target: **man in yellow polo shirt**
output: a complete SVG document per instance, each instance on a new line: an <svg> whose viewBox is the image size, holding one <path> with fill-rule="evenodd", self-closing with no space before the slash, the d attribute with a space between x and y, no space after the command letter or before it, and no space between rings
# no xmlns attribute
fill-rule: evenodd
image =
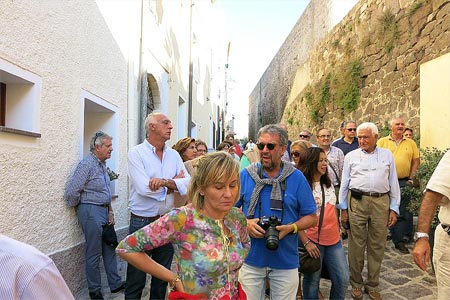
<svg viewBox="0 0 450 300"><path fill-rule="evenodd" d="M413 219L412 214L408 211L407 207L410 201L410 197L404 192L413 184L415 173L420 163L418 147L412 139L406 138L403 135L405 128L404 120L400 117L397 117L391 120L391 135L378 139L377 146L388 149L393 153L397 174L401 191L401 200L397 222L393 228L392 233L392 240L395 246L401 253L405 254L410 253L406 245L412 238L413 230Z"/></svg>

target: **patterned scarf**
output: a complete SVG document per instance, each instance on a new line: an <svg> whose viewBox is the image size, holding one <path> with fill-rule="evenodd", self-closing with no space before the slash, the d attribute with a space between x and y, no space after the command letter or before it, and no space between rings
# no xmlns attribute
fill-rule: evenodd
<svg viewBox="0 0 450 300"><path fill-rule="evenodd" d="M270 199L271 209L282 210L282 197L281 184L285 179L297 169L290 163L282 163L281 167L282 171L280 175L276 178L260 178L258 171L258 167L262 167L260 163L254 163L246 168L250 175L254 180L256 184L251 196L250 203L248 211L248 218L253 218L254 216L256 205L258 201L260 192L261 192L265 185L271 185L272 189Z"/></svg>

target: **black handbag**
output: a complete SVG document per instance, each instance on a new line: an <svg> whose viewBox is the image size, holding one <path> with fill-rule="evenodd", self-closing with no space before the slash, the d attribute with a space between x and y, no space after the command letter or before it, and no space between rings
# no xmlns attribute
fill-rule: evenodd
<svg viewBox="0 0 450 300"><path fill-rule="evenodd" d="M306 249L304 245L302 245L298 247L299 259L299 265L300 263L299 271L300 273L307 274L313 273L317 271L321 268L321 261L320 257L318 258L314 258L310 256ZM323 221L323 215L324 217L323 211L321 211L318 228L318 242L320 239L320 233ZM322 210L324 209L325 201L325 194L324 189L322 184L321 183L322 197Z"/></svg>
<svg viewBox="0 0 450 300"><path fill-rule="evenodd" d="M299 272L304 274L308 274L313 273L319 270L321 266L321 262L320 257L318 258L311 257L304 246L303 245L298 247L299 259L300 266L299 268Z"/></svg>
<svg viewBox="0 0 450 300"><path fill-rule="evenodd" d="M115 248L117 247L118 243L116 232L114 226L115 225L111 225L105 224L107 225L103 225L102 238L103 242Z"/></svg>

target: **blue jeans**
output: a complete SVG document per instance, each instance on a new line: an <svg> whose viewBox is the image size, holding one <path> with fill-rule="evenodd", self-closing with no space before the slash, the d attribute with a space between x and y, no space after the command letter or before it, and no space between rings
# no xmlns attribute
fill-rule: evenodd
<svg viewBox="0 0 450 300"><path fill-rule="evenodd" d="M266 279L269 279L270 285L270 300L295 300L298 287L298 269L282 269L262 268L254 267L244 263L244 264L239 271L239 281L247 296L247 300L259 300L264 299Z"/></svg>
<svg viewBox="0 0 450 300"><path fill-rule="evenodd" d="M326 267L328 271L332 285L329 299L345 299L346 290L349 284L349 269L344 249L341 241L340 241L334 245L326 246L317 245L320 251L320 255L322 263L322 267ZM319 299L318 293L321 275L321 269L311 274L304 274L303 285L303 291L304 299Z"/></svg>
<svg viewBox="0 0 450 300"><path fill-rule="evenodd" d="M125 299L141 299L143 289L144 289L146 281L146 273L136 268L130 264L127 265L127 274L125 290ZM170 270L174 251L171 243L158 248L156 248L150 251L146 251L147 255L151 256L153 260ZM150 295L149 299L153 300L166 298L167 287L168 283L164 281L152 276L150 290ZM129 235L130 234L149 224L149 223L139 218L130 217Z"/></svg>
<svg viewBox="0 0 450 300"><path fill-rule="evenodd" d="M115 248L103 242L102 237L103 227L108 221L108 208L91 204L85 204L81 203L77 209L77 215L85 237L85 258L86 260L85 265L86 275L89 292L96 292L101 291L101 275L99 267L100 259L102 255L105 270L109 286L111 290L116 289L121 286L122 280L118 272Z"/></svg>

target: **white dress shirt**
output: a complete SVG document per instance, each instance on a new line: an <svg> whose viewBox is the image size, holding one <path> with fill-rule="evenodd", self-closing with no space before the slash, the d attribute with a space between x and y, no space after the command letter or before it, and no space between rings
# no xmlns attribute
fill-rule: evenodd
<svg viewBox="0 0 450 300"><path fill-rule="evenodd" d="M146 217L152 217L165 214L174 207L174 193L167 194L167 188L163 187L155 191L150 190L149 185L150 178L172 179L174 180L180 195L186 195L190 177L178 152L171 148L164 146L162 160L157 156L155 147L146 140L144 142L133 147L128 154L128 173L131 183L129 205L130 211L136 215ZM184 172L184 178L173 178L182 171Z"/></svg>
<svg viewBox="0 0 450 300"><path fill-rule="evenodd" d="M350 152L345 156L343 169L341 186L339 196L339 204L337 207L341 209L348 209L347 199L349 190L354 189L365 192L389 193L390 203L390 209L394 211L398 214L400 201L400 190L393 156L390 150L377 147L370 154L360 149L360 148Z"/></svg>

